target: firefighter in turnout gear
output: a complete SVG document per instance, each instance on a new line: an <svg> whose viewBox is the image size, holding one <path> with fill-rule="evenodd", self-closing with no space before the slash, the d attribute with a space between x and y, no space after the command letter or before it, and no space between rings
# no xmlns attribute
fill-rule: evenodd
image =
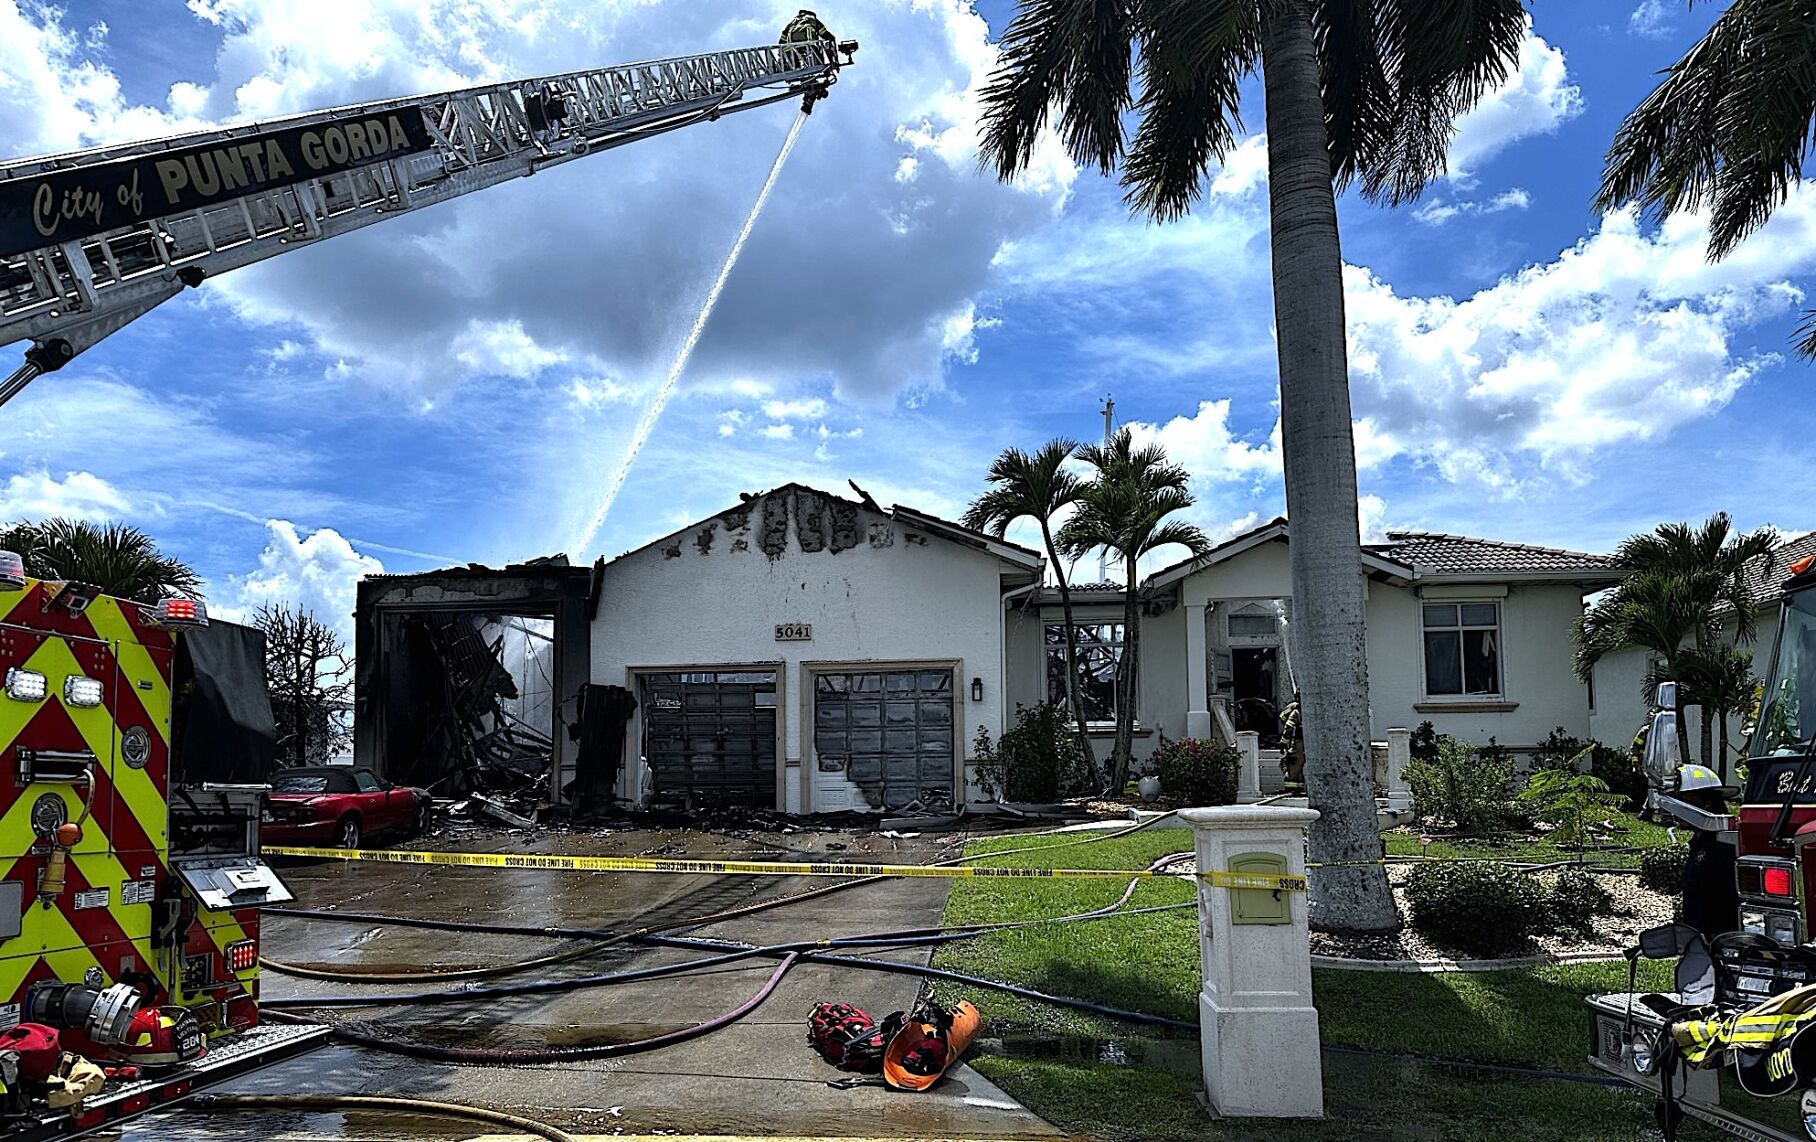
<svg viewBox="0 0 1816 1142"><path fill-rule="evenodd" d="M1683 921L1709 938L1738 928L1739 898L1736 882L1736 847L1717 833L1706 829L1693 829L1683 875ZM1713 814L1727 815L1727 797L1731 792L1712 769L1699 765L1688 765L1678 768L1675 795L1681 800Z"/></svg>

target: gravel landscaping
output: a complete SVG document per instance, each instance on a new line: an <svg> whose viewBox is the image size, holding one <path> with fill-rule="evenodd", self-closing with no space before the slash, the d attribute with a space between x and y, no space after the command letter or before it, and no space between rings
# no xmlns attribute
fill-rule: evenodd
<svg viewBox="0 0 1816 1142"><path fill-rule="evenodd" d="M1508 951L1507 956L1574 956L1586 954L1617 955L1633 944L1640 931L1672 921L1675 898L1642 887L1631 872L1594 873L1596 880L1614 897L1616 914L1597 921L1595 937L1586 939L1574 933L1540 936L1525 949ZM1389 936L1352 936L1313 932L1310 937L1312 954L1331 958L1377 960L1452 960L1469 958L1464 953L1434 943L1409 926ZM1389 877L1402 917L1409 914L1403 887L1409 865L1389 865ZM1560 874L1558 869L1531 874L1548 886Z"/></svg>

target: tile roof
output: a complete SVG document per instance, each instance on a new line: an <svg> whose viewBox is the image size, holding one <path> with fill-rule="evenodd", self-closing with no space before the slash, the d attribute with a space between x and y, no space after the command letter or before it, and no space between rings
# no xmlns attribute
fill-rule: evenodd
<svg viewBox="0 0 1816 1142"><path fill-rule="evenodd" d="M1772 605L1791 576L1790 565L1800 558L1816 554L1816 532L1785 541L1766 557L1750 561L1742 570L1741 580L1756 608Z"/></svg>
<svg viewBox="0 0 1816 1142"><path fill-rule="evenodd" d="M1534 545L1419 531L1389 531L1386 543L1364 545L1366 550L1417 569L1424 575L1619 573L1619 568L1613 557Z"/></svg>

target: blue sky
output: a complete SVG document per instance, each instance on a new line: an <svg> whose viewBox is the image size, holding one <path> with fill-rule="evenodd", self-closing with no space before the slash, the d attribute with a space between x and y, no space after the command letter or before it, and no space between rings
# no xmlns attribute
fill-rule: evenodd
<svg viewBox="0 0 1816 1142"><path fill-rule="evenodd" d="M288 598L344 616L357 574L521 558L572 547L787 133L791 112L778 106L619 150L223 277L144 319L0 411L0 516L69 513L138 523L202 571L220 608ZM1002 446L1099 433L1101 398L1193 471L1198 523L1225 535L1281 511L1262 138L1251 138L1212 178L1193 218L1164 228L1128 216L1114 183L1078 170L1050 143L1020 184L1001 186L977 168L974 99L1012 6L1004 0L869 0L820 10L864 49L805 129L680 387L587 558L624 552L760 489L795 479L954 515ZM1809 530L1811 368L1787 348L1816 264L1816 195L1800 189L1773 224L1719 267L1705 264L1697 219L1654 225L1590 208L1603 151L1622 117L1720 9L1658 0L1539 5L1518 73L1460 126L1449 173L1417 205L1384 211L1350 195L1341 203L1365 529L1416 527L1599 550L1655 522L1729 509L1742 525ZM60 8L0 0L0 155L25 155L488 80L769 40L797 5L766 0L495 0L68 2Z"/></svg>

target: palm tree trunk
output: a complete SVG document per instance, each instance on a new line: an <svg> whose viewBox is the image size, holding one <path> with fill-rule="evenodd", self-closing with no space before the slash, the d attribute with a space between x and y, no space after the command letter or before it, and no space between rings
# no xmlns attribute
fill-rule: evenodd
<svg viewBox="0 0 1816 1142"><path fill-rule="evenodd" d="M1717 773L1725 785L1728 779L1727 758L1729 744L1728 731L1728 723L1729 711L1724 707L1718 712L1719 728L1719 748Z"/></svg>
<svg viewBox="0 0 1816 1142"><path fill-rule="evenodd" d="M1714 763L1714 741L1712 712L1705 703L1700 708L1700 751L1703 765L1712 767Z"/></svg>
<svg viewBox="0 0 1816 1142"><path fill-rule="evenodd" d="M1132 761L1133 730L1136 713L1137 676L1139 660L1139 614L1137 570L1136 559L1128 558L1126 564L1123 646L1118 662L1117 687L1116 735L1109 792L1111 796L1120 795L1127 781Z"/></svg>
<svg viewBox="0 0 1816 1142"><path fill-rule="evenodd" d="M1081 691L1077 666L1076 631L1069 585L1053 539L1048 521L1044 517L1041 521L1041 529L1047 555L1054 568L1062 607L1068 703L1077 728L1079 745L1087 772L1094 781L1099 778L1094 749L1090 740Z"/></svg>
<svg viewBox="0 0 1816 1142"><path fill-rule="evenodd" d="M1375 862L1382 856L1368 754L1368 693L1354 448L1348 383L1341 253L1313 27L1300 4L1262 4L1261 42L1268 142L1273 280L1281 387L1281 415L1294 609L1303 631L1300 663L1305 771L1311 806L1322 814L1310 829L1310 857L1316 862ZM1397 911L1382 866L1371 863L1312 870L1309 919L1320 930L1386 931L1398 927Z"/></svg>

